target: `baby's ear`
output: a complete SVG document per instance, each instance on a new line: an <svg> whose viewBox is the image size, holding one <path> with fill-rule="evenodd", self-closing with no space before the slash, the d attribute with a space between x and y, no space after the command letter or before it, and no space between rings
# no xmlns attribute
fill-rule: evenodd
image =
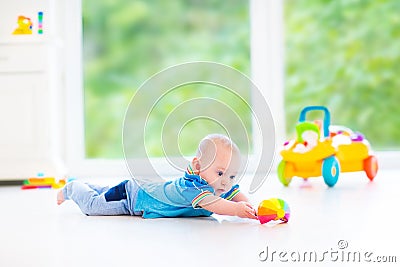
<svg viewBox="0 0 400 267"><path fill-rule="evenodd" d="M199 159L195 157L194 159L193 157L192 163L192 167L195 174L199 175L201 166L200 163Z"/></svg>

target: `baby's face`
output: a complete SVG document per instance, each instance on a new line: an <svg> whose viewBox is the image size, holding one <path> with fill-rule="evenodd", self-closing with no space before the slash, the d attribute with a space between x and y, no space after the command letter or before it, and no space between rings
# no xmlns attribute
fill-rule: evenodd
<svg viewBox="0 0 400 267"><path fill-rule="evenodd" d="M204 162L204 160L200 159L200 166L201 166L199 175L215 190L215 195L219 196L224 193L230 190L234 182L240 166L240 156L238 152L232 152L232 148L222 145L217 145L217 149L215 154L212 158L215 160L208 160L209 162Z"/></svg>

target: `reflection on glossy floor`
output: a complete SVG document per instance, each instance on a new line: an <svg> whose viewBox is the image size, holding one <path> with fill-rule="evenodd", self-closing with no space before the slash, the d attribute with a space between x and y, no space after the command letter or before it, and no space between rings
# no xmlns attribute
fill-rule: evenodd
<svg viewBox="0 0 400 267"><path fill-rule="evenodd" d="M61 206L56 205L56 191L47 189L22 191L17 187L0 187L0 266L169 266L287 266L292 263L296 266L309 266L311 261L316 261L325 266L351 266L354 259L363 263L369 261L368 266L374 266L373 261L397 260L397 263L386 263L386 266L396 266L400 261L400 234L398 218L400 199L400 171L381 171L371 184L363 173L341 174L335 188L327 188L320 177L306 182L295 178L288 188L283 187L277 180L276 174L271 174L260 190L250 197L255 207L263 199L278 197L287 201L291 209L291 218L289 224L271 225L262 225L258 222L226 216L217 216L209 218L179 218L146 220L139 217L122 216L114 217L90 217L83 215L74 203L68 201ZM246 190L250 177L246 177L242 182L242 190ZM117 183L117 180L111 180L110 184Z"/></svg>

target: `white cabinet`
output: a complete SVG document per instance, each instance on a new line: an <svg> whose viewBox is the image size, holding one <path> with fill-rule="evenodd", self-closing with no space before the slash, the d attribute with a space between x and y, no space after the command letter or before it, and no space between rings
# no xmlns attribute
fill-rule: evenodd
<svg viewBox="0 0 400 267"><path fill-rule="evenodd" d="M54 145L59 141L51 127L57 127L56 123L58 114L54 89L52 79L55 79L50 75L51 64L57 64L50 59L52 46L43 42L11 42L7 43L0 43L0 180L19 179L34 176L39 172L43 172L49 175L58 175L57 165L58 151L54 151Z"/></svg>
<svg viewBox="0 0 400 267"><path fill-rule="evenodd" d="M1 1L0 6L0 141L0 180L9 180L22 179L34 176L39 172L54 176L61 174L61 128L62 124L60 90L61 77L59 57L59 50L60 45L57 41L59 37L59 23L56 19L59 15L57 5L63 1L41 0L15 0L13 1ZM31 23L31 34L14 35L13 32L20 27L19 20L20 16L27 18Z"/></svg>

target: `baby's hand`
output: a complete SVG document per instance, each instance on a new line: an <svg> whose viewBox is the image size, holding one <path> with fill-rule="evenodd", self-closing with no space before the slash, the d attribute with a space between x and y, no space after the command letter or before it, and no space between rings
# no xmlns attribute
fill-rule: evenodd
<svg viewBox="0 0 400 267"><path fill-rule="evenodd" d="M247 202L241 201L240 202L236 202L237 207L236 208L236 216L238 216L242 218L258 219L256 213L255 209Z"/></svg>

